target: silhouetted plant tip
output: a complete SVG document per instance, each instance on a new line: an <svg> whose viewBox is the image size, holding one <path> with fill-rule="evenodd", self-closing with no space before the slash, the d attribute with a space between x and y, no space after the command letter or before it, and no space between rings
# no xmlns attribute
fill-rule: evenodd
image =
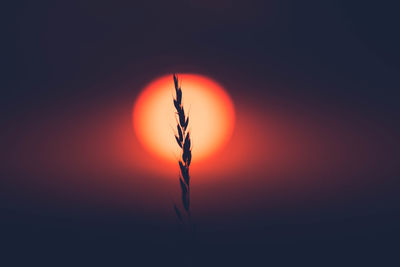
<svg viewBox="0 0 400 267"><path fill-rule="evenodd" d="M173 101L174 106L176 110L176 114L178 118L177 129L177 134L175 134L175 138L179 146L182 150L182 160L179 160L180 173L179 178L182 196L182 204L186 212L188 218L190 223L190 183L189 167L192 159L191 144L190 133L186 130L188 129L189 117L186 117L183 105L182 104L182 90L179 85L179 81L177 75L173 74L174 85L175 87L176 97ZM183 223L183 217L178 207L174 205L175 212L179 220Z"/></svg>
<svg viewBox="0 0 400 267"><path fill-rule="evenodd" d="M180 147L182 148L182 144L178 137L176 135L175 137L177 142Z"/></svg>

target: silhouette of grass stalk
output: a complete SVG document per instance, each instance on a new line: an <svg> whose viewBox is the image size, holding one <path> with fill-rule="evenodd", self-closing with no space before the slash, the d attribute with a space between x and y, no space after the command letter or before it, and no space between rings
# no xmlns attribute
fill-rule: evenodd
<svg viewBox="0 0 400 267"><path fill-rule="evenodd" d="M190 212L190 182L189 167L192 159L190 134L188 129L189 117L186 117L183 105L182 104L182 90L179 84L177 75L173 73L173 77L176 95L173 100L174 106L176 110L177 120L177 131L175 137L177 143L181 149L181 159L179 159L180 174L179 175L179 182L181 190L181 196L182 204L187 216L190 224L191 215ZM182 213L175 203L174 209L179 221L184 222Z"/></svg>

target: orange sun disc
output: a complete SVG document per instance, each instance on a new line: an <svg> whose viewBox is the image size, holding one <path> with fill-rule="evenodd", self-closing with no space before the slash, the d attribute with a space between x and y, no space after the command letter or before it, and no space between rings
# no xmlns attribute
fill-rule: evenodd
<svg viewBox="0 0 400 267"><path fill-rule="evenodd" d="M178 74L178 79L183 91L182 102L184 107L185 113L189 118L189 129L192 141L192 147L193 161L198 161L204 159L219 150L228 142L232 134L235 120L234 107L232 100L222 86L213 80L202 75L190 74ZM146 149L156 155L168 160L176 161L180 155L180 149L175 139L174 135L177 131L176 127L177 123L176 112L173 103L175 92L172 75L166 75L154 80L145 87L135 102L133 110L133 123L135 132L139 140Z"/></svg>

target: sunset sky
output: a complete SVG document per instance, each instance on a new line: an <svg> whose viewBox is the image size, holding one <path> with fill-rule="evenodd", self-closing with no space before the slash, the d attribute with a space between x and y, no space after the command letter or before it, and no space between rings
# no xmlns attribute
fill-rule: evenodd
<svg viewBox="0 0 400 267"><path fill-rule="evenodd" d="M231 98L235 111L232 136L219 151L198 163L194 153L191 168L191 205L197 236L193 249L193 266L274 266L278 263L289 266L355 266L367 262L389 267L398 252L400 197L399 118L400 60L398 32L399 19L395 7L376 1L348 1L234 0L112 1L67 1L22 1L11 6L7 16L6 42L1 100L0 200L1 244L8 259L17 265L58 266L93 266L103 264L112 266L188 266L180 261L181 234L173 207L174 202L179 201L178 164L161 159L144 148L134 130L132 114L135 102L144 88L157 78L170 74L173 89L172 72L203 75L219 83ZM183 80L182 87L185 102L185 84Z"/></svg>

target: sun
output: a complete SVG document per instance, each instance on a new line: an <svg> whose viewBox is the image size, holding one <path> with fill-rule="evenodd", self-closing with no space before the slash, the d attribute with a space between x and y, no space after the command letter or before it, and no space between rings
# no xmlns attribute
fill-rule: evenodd
<svg viewBox="0 0 400 267"><path fill-rule="evenodd" d="M222 148L229 140L232 134L234 126L235 116L233 101L223 87L215 81L205 76L194 74L178 74L183 93L183 105L186 113L189 117L189 128L191 135L193 160L194 162L202 160L213 154ZM176 131L176 117L173 103L174 87L172 75L165 75L154 80L145 87L136 100L133 109L133 124L136 135L141 144L151 153L169 161L176 161L179 156L179 147L176 142L174 135Z"/></svg>

